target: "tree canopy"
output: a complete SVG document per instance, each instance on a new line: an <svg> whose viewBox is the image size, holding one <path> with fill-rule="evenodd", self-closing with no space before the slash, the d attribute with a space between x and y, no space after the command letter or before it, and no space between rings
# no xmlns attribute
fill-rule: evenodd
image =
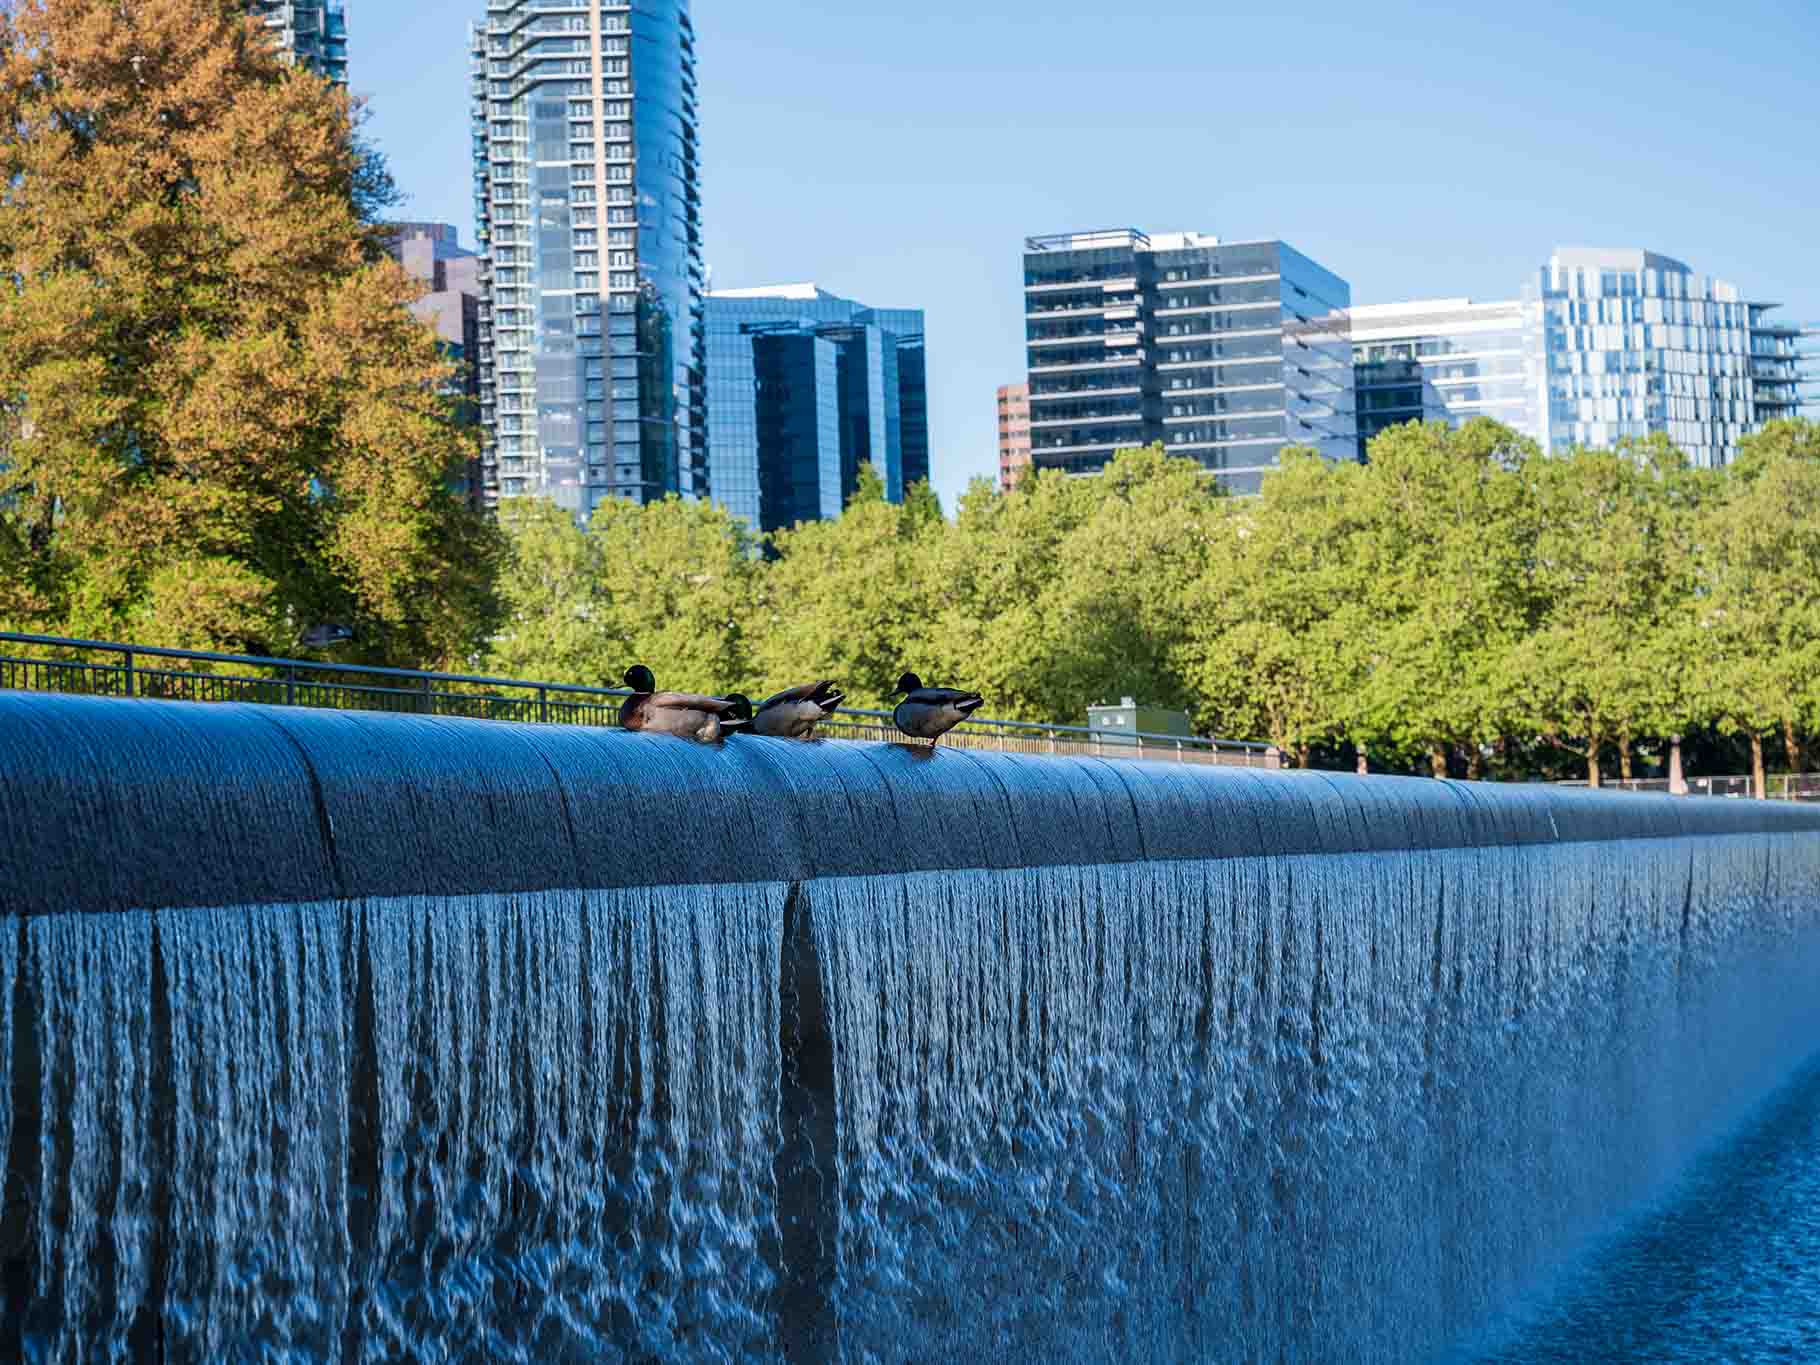
<svg viewBox="0 0 1820 1365"><path fill-rule="evenodd" d="M1201 465L1153 450L1124 452L1096 479L1041 472L1006 494L977 481L948 520L925 489L893 506L869 469L842 518L801 524L758 546L716 508L677 501L603 508L586 534L555 509L512 508L506 521L516 550L503 587L512 615L493 648L494 668L570 681L613 681L630 661L652 662L664 684L750 692L820 676L841 680L854 704L883 708L901 671L984 690L997 717L1081 724L1088 706L1128 695L1188 711L1202 732L1271 742L1298 764L1348 761L1341 751L1362 752L1379 768L1496 776L1632 773L1678 735L1734 737L1761 760L1766 741L1796 767L1820 721L1820 426L1782 422L1749 439L1731 470L1696 470L1663 438L1553 456L1494 422L1413 425L1381 434L1366 464L1329 464L1311 452L1288 451L1255 498L1223 498Z"/></svg>
<svg viewBox="0 0 1820 1365"><path fill-rule="evenodd" d="M347 95L284 60L236 0L18 0L0 15L0 265L13 284L0 298L0 621L46 632L282 654L315 624L350 626L358 656L408 664L467 658L488 629L498 538L451 490L472 446L444 394L451 374L430 332L406 311L418 289L375 249L375 229L362 216L385 198L384 173L358 139Z"/></svg>

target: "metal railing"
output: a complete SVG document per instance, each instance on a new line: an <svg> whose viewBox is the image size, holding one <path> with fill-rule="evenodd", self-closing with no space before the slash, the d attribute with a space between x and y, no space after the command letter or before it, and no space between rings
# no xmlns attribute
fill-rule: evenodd
<svg viewBox="0 0 1820 1365"><path fill-rule="evenodd" d="M1820 802L1820 773L1802 774L1771 774L1766 776L1766 799L1778 801ZM1688 795L1744 799L1752 798L1754 794L1753 779L1748 774L1685 778ZM1600 789L1642 793L1666 794L1672 791L1669 778L1646 779L1605 779ZM1583 778L1558 784L1565 786L1585 787L1589 785Z"/></svg>
<svg viewBox="0 0 1820 1365"><path fill-rule="evenodd" d="M485 720L594 726L617 726L624 689L156 647L0 631L0 689L193 702L223 702L443 716ZM972 719L942 739L943 745L1017 753L1134 758L1265 768L1282 767L1279 751L1263 744L1124 731L1112 737L1084 726ZM887 712L844 708L819 731L833 739L905 742Z"/></svg>

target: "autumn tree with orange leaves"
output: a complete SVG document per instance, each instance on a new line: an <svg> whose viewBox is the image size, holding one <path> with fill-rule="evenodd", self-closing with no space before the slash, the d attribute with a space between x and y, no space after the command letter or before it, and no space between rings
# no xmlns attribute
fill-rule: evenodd
<svg viewBox="0 0 1820 1365"><path fill-rule="evenodd" d="M14 0L0 4L0 186L0 313L0 622L12 628L198 648L284 654L314 625L352 626L359 657L404 665L451 662L471 655L489 628L498 535L450 490L472 444L444 393L450 374L431 333L406 312L417 288L387 259L357 206L371 179L346 93L285 61L234 0Z"/></svg>

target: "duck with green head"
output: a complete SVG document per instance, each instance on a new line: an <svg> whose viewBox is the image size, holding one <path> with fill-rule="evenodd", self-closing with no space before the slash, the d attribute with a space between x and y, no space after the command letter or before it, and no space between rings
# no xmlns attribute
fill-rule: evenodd
<svg viewBox="0 0 1820 1365"><path fill-rule="evenodd" d="M899 680L893 694L904 694L904 700L898 703L893 714L894 723L901 732L910 737L929 740L933 744L983 705L981 694L948 688L925 686L915 673L906 672Z"/></svg>
<svg viewBox="0 0 1820 1365"><path fill-rule="evenodd" d="M657 691L654 676L649 668L639 664L627 670L624 681L634 694L621 706L621 726L633 731L674 736L714 744L726 735L750 728L754 712L749 699L737 693L724 698L693 694Z"/></svg>

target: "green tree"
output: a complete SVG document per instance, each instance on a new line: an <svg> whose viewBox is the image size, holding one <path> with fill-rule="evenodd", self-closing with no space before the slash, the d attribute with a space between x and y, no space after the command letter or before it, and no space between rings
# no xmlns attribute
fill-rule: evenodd
<svg viewBox="0 0 1820 1365"><path fill-rule="evenodd" d="M926 585L925 567L932 542L947 533L947 524L919 497L900 507L886 501L883 479L870 464L862 466L858 488L841 518L806 522L771 537L775 556L765 569L758 590L752 644L755 667L766 688L826 677L841 682L852 706L890 709L892 689L903 670L916 667L933 604Z"/></svg>
<svg viewBox="0 0 1820 1365"><path fill-rule="evenodd" d="M1703 509L1699 536L1702 583L1699 663L1715 723L1749 741L1758 796L1766 795L1765 738L1780 736L1791 768L1802 767L1802 736L1812 733L1820 707L1820 425L1793 421L1774 423L1745 440L1718 493Z"/></svg>
<svg viewBox="0 0 1820 1365"><path fill-rule="evenodd" d="M594 686L617 686L630 660L622 662L616 644L605 632L598 600L603 578L598 544L578 525L570 512L541 498L512 498L503 503L499 513L508 548L500 577L501 619L486 660L486 669L495 675Z"/></svg>
<svg viewBox="0 0 1820 1365"><path fill-rule="evenodd" d="M1517 467L1537 453L1534 444L1495 422L1478 418L1457 431L1435 423L1395 427L1373 440L1361 487L1360 523L1352 538L1360 600L1348 638L1357 683L1351 699L1348 733L1372 749L1406 756L1427 755L1435 776L1446 776L1451 752L1465 752L1469 775L1478 775L1482 752L1509 730L1514 699L1508 665L1510 650L1529 628L1524 572L1531 514Z"/></svg>
<svg viewBox="0 0 1820 1365"><path fill-rule="evenodd" d="M1536 613L1531 630L1512 650L1511 664L1524 721L1550 743L1582 754L1592 786L1601 784L1603 752L1615 746L1623 778L1630 779L1637 739L1681 733L1702 719L1687 669L1698 648L1694 609L1693 525L1704 483L1674 446L1660 438L1607 451L1575 451L1560 457L1534 456L1522 466L1534 506L1534 547L1528 582Z"/></svg>
<svg viewBox="0 0 1820 1365"><path fill-rule="evenodd" d="M940 500L927 479L914 482L905 491L904 506L906 514L916 523L925 524L940 521L944 515Z"/></svg>
<svg viewBox="0 0 1820 1365"><path fill-rule="evenodd" d="M1096 479L1075 479L1049 470L1024 480L1013 493L999 494L982 478L970 488L948 533L931 539L935 557L925 563L928 603L922 670L983 691L995 716L1038 721L1084 724L1087 706L1127 694L1178 706L1188 698L1174 658L1187 587L1205 573L1219 515L1218 490L1197 462L1168 458L1154 448L1121 452Z"/></svg>
<svg viewBox="0 0 1820 1365"><path fill-rule="evenodd" d="M1356 678L1351 636L1358 628L1363 599L1354 542L1363 505L1359 487L1365 472L1357 465L1330 465L1312 450L1286 451L1277 470L1266 476L1259 498L1234 503L1219 526L1208 568L1189 589L1176 651L1193 696L1195 718L1203 730L1232 737L1266 739L1302 766L1309 765L1311 747L1340 738Z"/></svg>
<svg viewBox="0 0 1820 1365"><path fill-rule="evenodd" d="M283 652L318 622L353 626L358 656L402 664L466 662L489 626L498 538L449 491L472 446L441 393L450 374L430 332L407 314L416 289L393 264L377 262L356 199L375 190L344 93L283 62L237 0L18 0L0 12L0 265L9 280L0 308L0 619L35 629L173 645Z"/></svg>
<svg viewBox="0 0 1820 1365"><path fill-rule="evenodd" d="M742 522L715 505L672 497L644 505L616 499L599 504L585 533L563 509L533 499L509 505L502 514L511 549L499 588L506 617L488 658L489 670L521 677L589 685L618 685L626 669L639 662L650 666L665 689L724 692L752 686L749 622L762 563Z"/></svg>

